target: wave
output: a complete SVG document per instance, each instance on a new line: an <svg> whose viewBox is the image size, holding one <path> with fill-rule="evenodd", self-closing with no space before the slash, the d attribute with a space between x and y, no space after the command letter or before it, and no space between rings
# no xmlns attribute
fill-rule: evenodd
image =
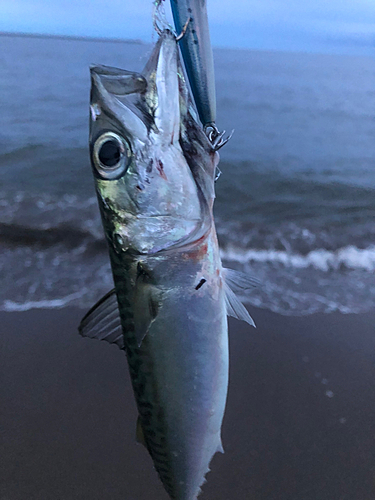
<svg viewBox="0 0 375 500"><path fill-rule="evenodd" d="M316 248L300 253L290 245L292 238L288 237L284 240L285 250L271 248L251 248L245 249L232 241L232 234L233 228L228 228L227 234L221 235L225 246L221 251L222 258L228 261L237 262L241 264L254 263L276 264L286 267L298 269L305 269L310 267L325 272L332 270L338 271L342 268L353 269L358 269L370 272L375 270L375 245L370 245L364 248L360 248L354 245L347 245L336 249ZM3 248L22 247L29 248L48 249L57 246L61 246L68 251L77 248L83 248L94 253L106 253L107 247L99 221L93 224L89 224L84 227L75 226L76 221L67 221L51 227L30 227L20 224L0 223L0 243ZM263 246L267 241L258 240L256 245ZM310 238L314 240L315 236L309 233Z"/></svg>
<svg viewBox="0 0 375 500"><path fill-rule="evenodd" d="M358 269L370 272L375 270L375 246L371 246L367 248L363 249L351 245L339 249L335 251L331 251L324 249L319 249L313 250L305 255L278 250L263 250L251 249L245 250L229 246L226 250L221 250L221 255L224 260L236 262L243 264L258 262L259 263L274 263L283 265L285 267L290 267L298 269L313 268L325 272L332 270L338 270L343 267L350 269Z"/></svg>
<svg viewBox="0 0 375 500"><path fill-rule="evenodd" d="M76 248L84 244L90 243L90 248L94 251L105 251L106 245L103 236L98 237L91 231L73 227L67 224L60 224L59 226L46 228L29 227L16 224L12 224L0 223L0 242L8 247L21 245L29 247L34 246L38 246L38 248L48 248L62 243L66 249Z"/></svg>
<svg viewBox="0 0 375 500"><path fill-rule="evenodd" d="M303 315L321 312L341 311L343 313L356 313L371 310L375 303L375 290L373 276L375 265L375 246L362 249L352 246L346 246L334 252L323 249L314 250L304 255L285 251L253 249L244 250L238 247L228 247L222 251L222 256L229 267L233 267L254 275L261 285L241 298L250 305L289 315ZM94 253L86 252L88 245L80 252L56 249L37 251L33 248L15 248L3 253L4 263L0 262L3 278L3 285L0 295L0 310L9 311L26 311L30 309L48 309L61 308L71 305L81 308L88 308L113 287L112 277L109 260L106 252Z"/></svg>
<svg viewBox="0 0 375 500"><path fill-rule="evenodd" d="M51 146L52 145L41 142L37 143L31 143L18 145L14 147L10 146L8 150L3 151L0 155L0 164L2 164L11 166L10 162L16 162L26 160L37 163L46 158L60 158L62 153L73 158L79 156L83 156L87 159L87 148L81 147L73 147L65 148L58 144Z"/></svg>
<svg viewBox="0 0 375 500"><path fill-rule="evenodd" d="M86 291L79 291L81 292L72 293L63 297L54 299L33 301L17 302L10 300L5 300L1 306L0 305L0 310L8 312L19 312L26 311L32 309L57 309L65 307L74 301L83 297Z"/></svg>

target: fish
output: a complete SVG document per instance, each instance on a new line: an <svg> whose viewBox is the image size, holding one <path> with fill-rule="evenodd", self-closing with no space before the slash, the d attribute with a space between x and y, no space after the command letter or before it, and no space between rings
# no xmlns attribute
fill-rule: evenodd
<svg viewBox="0 0 375 500"><path fill-rule="evenodd" d="M211 45L206 0L171 0L171 9L176 29L178 33L184 33L179 42L187 74L198 113L203 126L212 126L216 120L216 96L214 66L213 55Z"/></svg>
<svg viewBox="0 0 375 500"><path fill-rule="evenodd" d="M105 235L108 243L114 286L84 317L79 327L80 335L115 344L126 353L132 385L139 415L136 427L136 439L146 447L162 483L170 498L176 500L193 500L197 498L214 454L222 451L221 428L226 402L228 382L228 314L256 325L235 293L253 287L255 279L222 267L213 216L214 186L215 171L219 157L203 130L195 111L181 63L175 34L167 28L161 34L143 71L139 74L100 65L91 67L90 125L90 155L96 191Z"/></svg>

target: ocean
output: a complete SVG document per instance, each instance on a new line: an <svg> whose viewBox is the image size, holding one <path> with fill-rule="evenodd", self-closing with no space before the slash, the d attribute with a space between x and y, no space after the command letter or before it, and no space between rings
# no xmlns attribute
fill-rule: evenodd
<svg viewBox="0 0 375 500"><path fill-rule="evenodd" d="M233 137L221 152L221 176L216 185L215 216L224 265L244 271L260 279L260 286L244 297L247 304L287 315L306 315L316 312L360 313L371 310L375 304L375 119L375 59L368 57L217 49L215 53L219 129L235 130ZM56 308L71 304L87 309L112 287L109 260L98 211L88 152L89 65L93 63L110 65L132 70L141 70L151 52L152 46L139 43L8 36L0 36L1 79L0 152L1 183L0 188L0 270L1 274L0 309L10 311L37 308Z"/></svg>

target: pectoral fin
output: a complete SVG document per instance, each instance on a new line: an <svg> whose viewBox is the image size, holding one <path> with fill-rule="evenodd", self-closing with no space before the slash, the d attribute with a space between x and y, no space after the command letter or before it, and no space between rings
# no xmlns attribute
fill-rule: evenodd
<svg viewBox="0 0 375 500"><path fill-rule="evenodd" d="M113 289L95 304L84 317L81 322L78 329L80 334L84 337L92 338L100 340L104 340L110 343L118 345L120 349L124 349L124 341L117 301L115 289Z"/></svg>
<svg viewBox="0 0 375 500"><path fill-rule="evenodd" d="M141 346L142 342L147 334L151 325L157 316L160 304L156 290L152 285L138 285L136 290L134 304L134 321L135 333L139 348Z"/></svg>
<svg viewBox="0 0 375 500"><path fill-rule="evenodd" d="M257 280L255 280L242 273L227 269L223 269L225 296L227 311L227 315L246 322L252 326L257 327L247 310L235 293L235 291L240 292L250 288L256 286L254 283L258 284Z"/></svg>
<svg viewBox="0 0 375 500"><path fill-rule="evenodd" d="M153 284L152 273L147 267L145 263L139 262L137 266L137 277L133 304L134 320L135 334L139 347L140 347L152 324L156 320L161 303L161 291Z"/></svg>
<svg viewBox="0 0 375 500"><path fill-rule="evenodd" d="M223 268L222 272L226 282L230 287L234 293L238 293L258 287L260 285L260 281L256 278L240 271L235 270L227 268Z"/></svg>

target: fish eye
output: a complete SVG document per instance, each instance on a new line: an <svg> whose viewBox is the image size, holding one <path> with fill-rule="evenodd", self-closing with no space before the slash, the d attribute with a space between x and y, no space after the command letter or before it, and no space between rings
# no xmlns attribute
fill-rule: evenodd
<svg viewBox="0 0 375 500"><path fill-rule="evenodd" d="M103 134L95 141L93 149L93 163L98 173L102 178L110 180L119 178L126 170L130 162L131 152L130 146L124 138L113 132L107 132Z"/></svg>

